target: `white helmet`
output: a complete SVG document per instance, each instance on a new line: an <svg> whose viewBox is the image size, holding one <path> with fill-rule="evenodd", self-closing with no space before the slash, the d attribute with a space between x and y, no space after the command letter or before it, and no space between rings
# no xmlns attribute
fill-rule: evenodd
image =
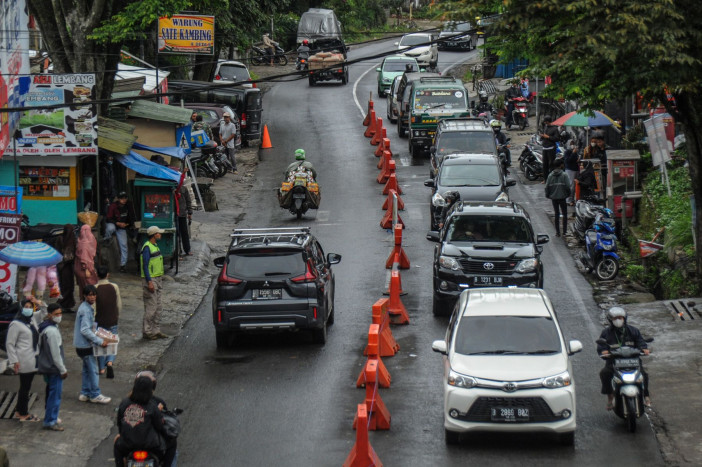
<svg viewBox="0 0 702 467"><path fill-rule="evenodd" d="M612 307L606 312L607 319L609 323L616 327L622 327L626 323L627 317L627 313L623 308L619 307ZM624 319L618 319L622 317Z"/></svg>

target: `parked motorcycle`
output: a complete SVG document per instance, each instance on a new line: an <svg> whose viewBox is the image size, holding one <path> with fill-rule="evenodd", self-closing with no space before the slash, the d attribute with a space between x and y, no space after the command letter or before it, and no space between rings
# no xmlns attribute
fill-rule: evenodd
<svg viewBox="0 0 702 467"><path fill-rule="evenodd" d="M628 430L631 434L636 431L637 419L644 414L644 376L642 372L641 356L643 352L637 348L626 346L610 346L605 339L598 339L596 343L609 347L609 355L602 356L603 359L612 359L614 372L611 383L614 391L614 405L613 412L618 416L626 421ZM645 340L651 343L652 337Z"/></svg>
<svg viewBox="0 0 702 467"><path fill-rule="evenodd" d="M615 233L615 226L613 218L605 218L603 213L598 213L592 227L585 232L585 251L581 253L580 259L589 271L594 270L599 280L612 280L618 274L620 257L617 254L617 241Z"/></svg>
<svg viewBox="0 0 702 467"><path fill-rule="evenodd" d="M310 209L318 209L321 197L319 186L314 180L311 172L303 168L299 168L289 174L287 180L283 182L278 193L279 204L281 208L287 209L299 219Z"/></svg>
<svg viewBox="0 0 702 467"><path fill-rule="evenodd" d="M531 141L526 143L518 159L520 170L524 173L526 178L530 181L535 181L543 177L543 173L542 154L537 149L536 137L534 136Z"/></svg>
<svg viewBox="0 0 702 467"><path fill-rule="evenodd" d="M216 178L220 177L220 170L215 163L214 160L213 152L199 149L193 149L189 157L195 173L195 177L201 177Z"/></svg>
<svg viewBox="0 0 702 467"><path fill-rule="evenodd" d="M571 231L581 241L585 240L586 231L591 228L598 214L602 214L604 218L612 218L613 214L611 211L603 206L596 204L596 199L589 198L576 201L575 210L576 219L571 225Z"/></svg>
<svg viewBox="0 0 702 467"><path fill-rule="evenodd" d="M55 224L41 223L34 225L30 225L28 216L23 214L21 222L21 233L22 241L37 241L45 243L51 246L54 246L56 242L64 233L64 224Z"/></svg>
<svg viewBox="0 0 702 467"><path fill-rule="evenodd" d="M522 97L517 97L512 99L514 107L512 111L511 118L506 118L505 124L508 130L513 125L519 126L520 130L522 130L529 125L528 118L528 100ZM508 112L508 103L505 103L505 111Z"/></svg>
<svg viewBox="0 0 702 467"><path fill-rule="evenodd" d="M218 145L216 149L214 156L215 162L218 167L222 170L224 174L233 169L233 167L229 158L223 145Z"/></svg>
<svg viewBox="0 0 702 467"><path fill-rule="evenodd" d="M250 63L257 65L262 65L269 64L271 60L269 52L266 49L253 45L249 57ZM273 57L273 63L283 66L287 65L288 59L283 49L279 45L275 45L275 53Z"/></svg>

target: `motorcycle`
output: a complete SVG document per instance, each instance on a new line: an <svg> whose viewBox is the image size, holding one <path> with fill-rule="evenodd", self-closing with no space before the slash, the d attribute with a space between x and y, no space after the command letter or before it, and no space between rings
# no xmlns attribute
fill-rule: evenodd
<svg viewBox="0 0 702 467"><path fill-rule="evenodd" d="M250 63L257 65L269 64L271 60L271 56L267 50L258 46L253 45L249 57ZM279 45L275 45L275 53L272 59L274 64L277 64L283 66L287 65L288 59L283 49Z"/></svg>
<svg viewBox="0 0 702 467"><path fill-rule="evenodd" d="M505 123L508 130L513 125L519 126L520 130L524 130L529 125L528 118L528 100L523 97L517 97L512 99L514 107L512 111L511 118L507 118ZM505 111L508 112L508 102L505 105Z"/></svg>
<svg viewBox="0 0 702 467"><path fill-rule="evenodd" d="M543 171L542 154L537 149L536 137L534 135L531 142L526 143L518 159L519 163L520 169L525 175L526 178L530 181L535 181L543 177Z"/></svg>
<svg viewBox="0 0 702 467"><path fill-rule="evenodd" d="M145 450L135 450L130 452L124 460L125 467L168 467L161 464L158 457L155 453ZM164 412L164 425L167 435L171 437L170 439L176 439L180 431L180 425L178 421L178 416L184 411L179 408L175 408ZM172 464L176 465L177 456L177 452Z"/></svg>
<svg viewBox="0 0 702 467"><path fill-rule="evenodd" d="M306 213L308 209L318 209L321 196L319 186L314 180L311 172L303 168L300 168L290 173L287 180L283 182L278 193L279 204L281 208L287 209L299 219Z"/></svg>
<svg viewBox="0 0 702 467"><path fill-rule="evenodd" d="M298 52L297 58L296 61L296 70L300 71L303 70L308 70L308 61L310 53L311 52Z"/></svg>
<svg viewBox="0 0 702 467"><path fill-rule="evenodd" d="M210 178L216 178L220 177L220 170L214 161L213 151L207 150L193 149L189 157L194 169L196 178L204 176Z"/></svg>
<svg viewBox="0 0 702 467"><path fill-rule="evenodd" d="M609 345L606 340L601 338L596 341L598 344L608 346L609 355L600 356L604 359L612 359L614 372L611 383L614 391L614 405L613 412L619 417L626 421L629 432L634 433L636 429L637 418L641 417L644 413L644 376L642 372L641 357L644 353L639 349L627 346ZM652 342L653 338L647 338L646 342Z"/></svg>
<svg viewBox="0 0 702 467"><path fill-rule="evenodd" d="M591 198L587 199L583 199L576 201L575 210L576 219L571 225L571 231L581 241L585 240L586 231L592 227L598 214L602 214L604 218L612 218L613 214L611 210L594 203L598 200Z"/></svg>
<svg viewBox="0 0 702 467"><path fill-rule="evenodd" d="M585 232L585 251L581 253L580 257L581 261L585 265L589 272L594 270L599 280L612 280L618 274L620 257L617 254L617 241L615 233L614 219L608 218L604 218L602 213L598 213L592 227Z"/></svg>
<svg viewBox="0 0 702 467"><path fill-rule="evenodd" d="M28 216L23 214L21 222L21 233L22 241L37 241L45 243L53 247L55 243L64 233L64 224L55 224L41 223L34 225L30 225Z"/></svg>
<svg viewBox="0 0 702 467"><path fill-rule="evenodd" d="M225 174L229 171L233 169L233 167L229 158L223 145L217 146L214 156L214 159L217 166L223 169L223 173Z"/></svg>

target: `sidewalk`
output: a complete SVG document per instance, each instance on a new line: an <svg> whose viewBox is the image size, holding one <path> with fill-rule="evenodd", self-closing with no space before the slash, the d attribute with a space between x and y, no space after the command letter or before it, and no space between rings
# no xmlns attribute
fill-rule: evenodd
<svg viewBox="0 0 702 467"><path fill-rule="evenodd" d="M65 432L53 432L42 430L42 423L21 423L15 420L0 420L0 445L6 448L12 467L35 466L73 467L85 464L96 446L108 437L115 424L115 409L131 388L135 374L142 369L160 370L158 361L174 339L147 341L142 339L143 308L141 278L136 275L137 266L131 261L127 274L112 273L109 278L120 286L123 308L119 323L120 342L118 355L114 364L115 378L110 380L101 375L100 386L103 394L112 398L111 404L101 405L78 401L81 383L81 363L72 345L75 314L65 314L60 325L69 375L64 384L60 416L65 428ZM218 199L219 211L212 212L196 211L193 215L191 230L193 256L179 263L179 273L174 275L174 270L168 270L164 282L162 332L176 337L184 324L197 308L205 295L216 269L211 263L211 259L223 253L229 242L229 234L243 215L258 160L258 147L241 149L237 154L239 174L226 176L216 180L212 188ZM41 376L34 377L31 392L38 395L29 412L43 418L45 386ZM0 391L17 392L19 377L0 375Z"/></svg>

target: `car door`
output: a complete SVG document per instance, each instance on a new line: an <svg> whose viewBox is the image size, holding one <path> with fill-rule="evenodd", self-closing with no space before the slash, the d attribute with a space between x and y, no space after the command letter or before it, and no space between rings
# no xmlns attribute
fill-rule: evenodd
<svg viewBox="0 0 702 467"><path fill-rule="evenodd" d="M327 304L333 303L333 274L330 267L327 263L322 247L316 240L311 246L311 250L314 266L320 279L318 286L318 293L320 297L325 305L325 313L329 314L329 305Z"/></svg>

